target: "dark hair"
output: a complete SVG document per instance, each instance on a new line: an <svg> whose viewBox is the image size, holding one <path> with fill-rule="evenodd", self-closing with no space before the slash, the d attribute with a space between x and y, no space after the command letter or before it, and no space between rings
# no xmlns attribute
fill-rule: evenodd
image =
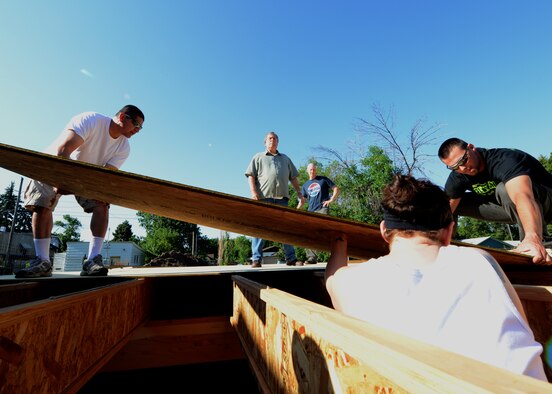
<svg viewBox="0 0 552 394"><path fill-rule="evenodd" d="M405 235L421 232L429 238L437 241L438 230L445 228L453 221L453 217L448 197L443 190L428 180L422 179L418 180L411 176L399 174L384 188L382 206L387 217L394 219L393 225L388 225L388 235L392 236L398 232Z"/></svg>
<svg viewBox="0 0 552 394"><path fill-rule="evenodd" d="M467 142L461 139L453 137L448 139L442 143L438 151L438 155L440 159L447 159L453 147L458 147L465 150L468 146Z"/></svg>
<svg viewBox="0 0 552 394"><path fill-rule="evenodd" d="M137 107L133 105L126 105L118 111L117 114L123 113L129 115L132 119L136 119L137 117L141 117L145 122L145 117L142 111Z"/></svg>

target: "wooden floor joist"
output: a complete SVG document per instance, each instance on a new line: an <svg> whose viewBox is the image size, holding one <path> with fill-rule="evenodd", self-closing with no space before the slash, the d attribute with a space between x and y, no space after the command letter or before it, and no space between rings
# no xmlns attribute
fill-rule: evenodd
<svg viewBox="0 0 552 394"><path fill-rule="evenodd" d="M132 280L103 287L8 307L0 309L0 393L48 393L75 392L99 370L124 344L131 333L144 322L149 313L149 291L144 280Z"/></svg>
<svg viewBox="0 0 552 394"><path fill-rule="evenodd" d="M103 368L101 372L108 372L150 368L156 368L210 362L214 362L243 359L245 355L234 330L230 324L228 316L164 321L151 321L145 324L136 331L122 350Z"/></svg>
<svg viewBox="0 0 552 394"><path fill-rule="evenodd" d="M548 393L552 391L552 385L538 380L506 371L390 332L341 314L331 309L249 280L236 276L234 280L234 312L232 320L264 393L290 393L305 392L328 393L469 393Z"/></svg>

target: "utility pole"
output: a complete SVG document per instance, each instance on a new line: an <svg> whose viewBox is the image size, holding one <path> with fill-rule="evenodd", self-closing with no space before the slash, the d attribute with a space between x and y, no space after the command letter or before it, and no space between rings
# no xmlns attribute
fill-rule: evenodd
<svg viewBox="0 0 552 394"><path fill-rule="evenodd" d="M12 221L6 249L5 258L4 268L7 268L9 265L10 249L14 230L20 198L22 187L23 181L23 177L21 177L17 200L14 209Z"/></svg>

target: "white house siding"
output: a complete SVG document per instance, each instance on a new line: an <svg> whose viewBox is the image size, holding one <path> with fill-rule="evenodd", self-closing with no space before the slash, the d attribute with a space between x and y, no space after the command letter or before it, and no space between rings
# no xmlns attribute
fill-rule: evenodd
<svg viewBox="0 0 552 394"><path fill-rule="evenodd" d="M103 263L107 266L139 266L144 264L144 251L132 242L104 242L101 253L104 260ZM64 271L80 271L82 267L82 262L86 259L89 248L89 242L67 242L67 250L65 254L65 260L61 255L57 267L54 258L54 269Z"/></svg>

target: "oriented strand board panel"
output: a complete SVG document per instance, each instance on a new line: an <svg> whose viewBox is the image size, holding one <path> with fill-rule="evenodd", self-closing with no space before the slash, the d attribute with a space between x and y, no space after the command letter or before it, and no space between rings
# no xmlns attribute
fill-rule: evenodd
<svg viewBox="0 0 552 394"><path fill-rule="evenodd" d="M130 335L149 315L149 290L144 279L140 279L92 289L80 292L0 309L0 393L50 393L75 392L108 361L110 357L124 345Z"/></svg>
<svg viewBox="0 0 552 394"><path fill-rule="evenodd" d="M529 324L534 333L535 339L543 345L544 351L542 357L545 370L548 380L552 382L552 287L546 286L513 285L521 301L529 322Z"/></svg>
<svg viewBox="0 0 552 394"><path fill-rule="evenodd" d="M319 250L329 250L332 232L341 232L348 235L349 256L363 259L381 256L389 251L380 235L379 226L372 225L274 205L253 200L122 171L114 170L3 144L0 144L0 166L30 178L36 179L79 195L109 202L113 204L166 217L237 233ZM493 249L488 249L500 263L517 264L530 264L530 259L526 256Z"/></svg>
<svg viewBox="0 0 552 394"><path fill-rule="evenodd" d="M473 393L552 393L552 385L526 376L516 374L391 332L346 316L328 308L239 276L234 276L234 311L231 321L237 332L262 391L266 393Z"/></svg>
<svg viewBox="0 0 552 394"><path fill-rule="evenodd" d="M137 330L132 336L125 347L103 368L101 372L106 372L171 366L243 359L245 356L235 332L230 324L228 316L217 316L215 317L162 321L149 321Z"/></svg>

